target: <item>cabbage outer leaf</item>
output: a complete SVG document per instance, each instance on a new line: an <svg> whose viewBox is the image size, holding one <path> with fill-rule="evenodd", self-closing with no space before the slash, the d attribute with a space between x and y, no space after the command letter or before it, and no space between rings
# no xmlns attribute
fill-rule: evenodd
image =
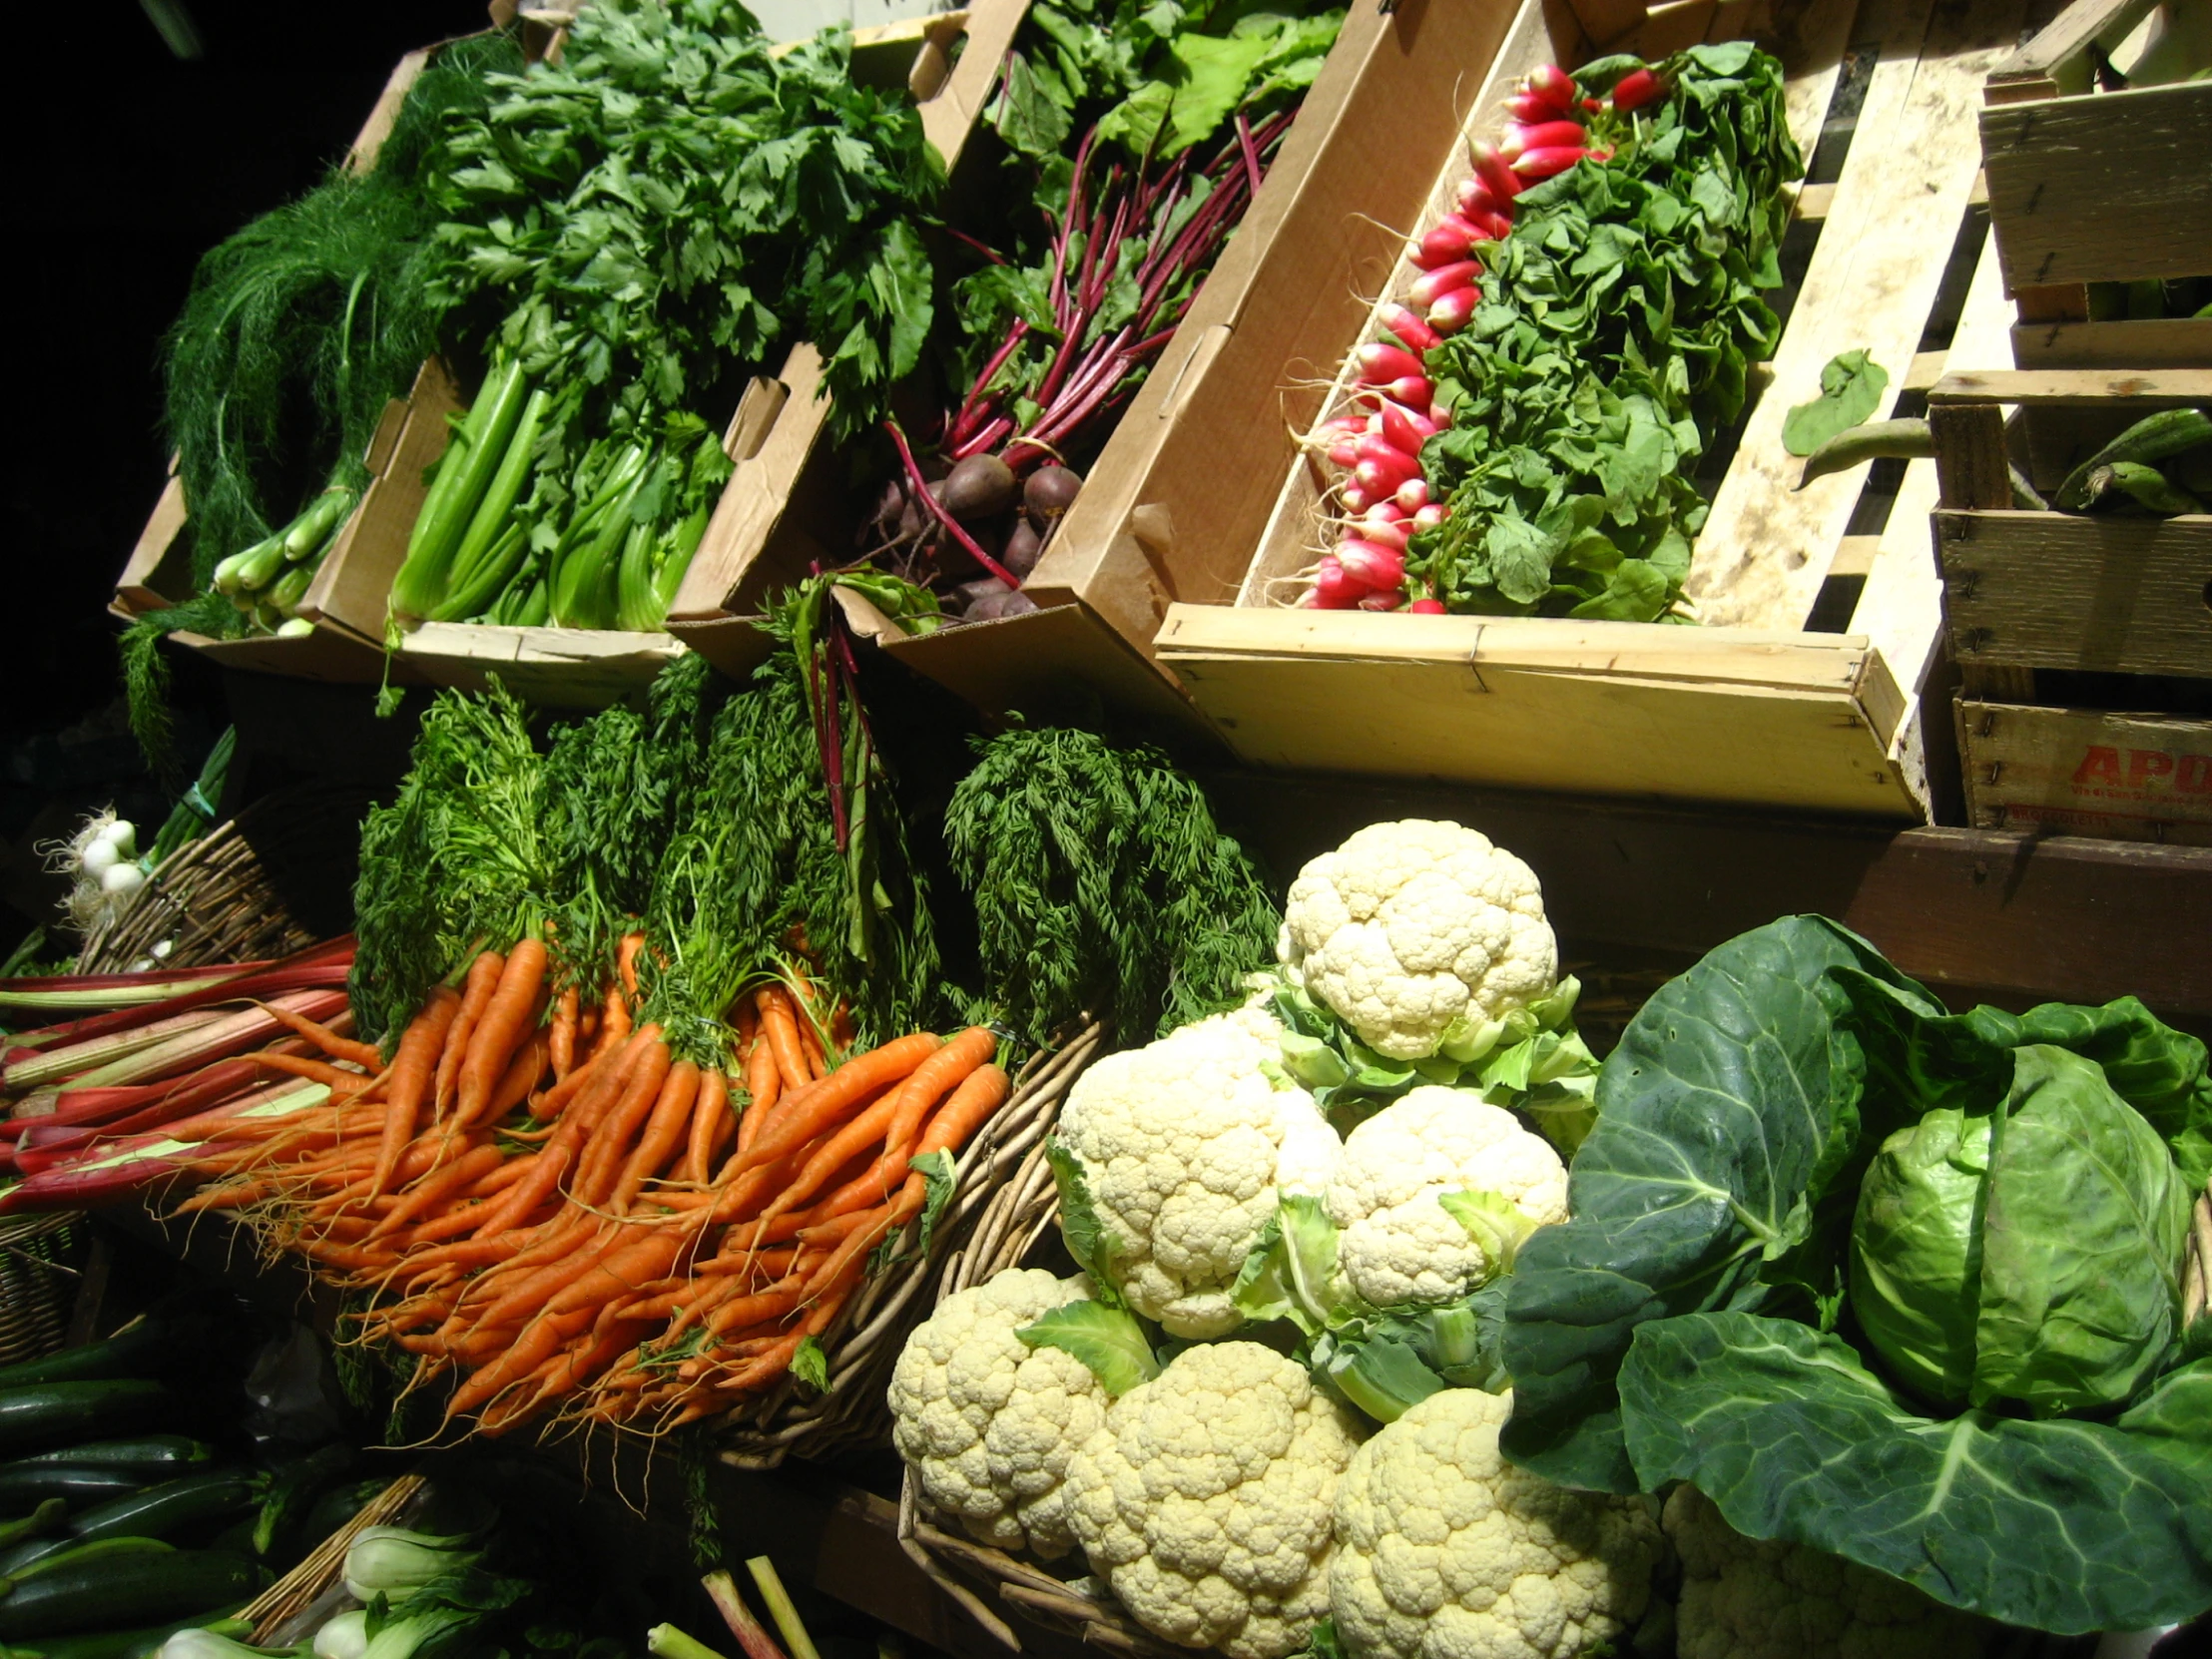
<svg viewBox="0 0 2212 1659"><path fill-rule="evenodd" d="M1794 1322L1716 1311L1686 1315L1638 1329L1618 1378L1629 1455L1647 1490L1673 1478L1695 1482L1740 1533L1807 1544L1905 1579L1944 1603L2054 1634L2140 1629L2188 1618L2212 1603L2212 1359L2173 1372L2117 1421L2021 1420L1973 1410L1948 1420L1928 1419L1900 1402L1845 1342Z"/></svg>

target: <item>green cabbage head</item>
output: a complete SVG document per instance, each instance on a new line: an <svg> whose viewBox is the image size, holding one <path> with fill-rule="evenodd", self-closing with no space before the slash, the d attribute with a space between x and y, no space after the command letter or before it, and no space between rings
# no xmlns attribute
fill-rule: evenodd
<svg viewBox="0 0 2212 1659"><path fill-rule="evenodd" d="M2017 1048L2007 1098L1986 1114L1939 1107L1887 1139L1862 1182L1852 1236L1850 1301L1871 1346L1902 1382L1935 1401L1952 1405L2021 1401L2039 1416L2117 1405L2132 1397L2151 1377L2176 1335L2179 1312L2178 1274L2188 1226L2189 1196L2158 1132L2112 1090L2096 1063L2051 1045Z"/></svg>

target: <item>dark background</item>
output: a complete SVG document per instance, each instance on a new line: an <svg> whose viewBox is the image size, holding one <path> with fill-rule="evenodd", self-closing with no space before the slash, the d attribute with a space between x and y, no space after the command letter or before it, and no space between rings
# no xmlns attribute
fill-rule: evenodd
<svg viewBox="0 0 2212 1659"><path fill-rule="evenodd" d="M180 60L139 0L64 0L9 10L14 79L7 105L16 300L12 307L10 431L5 453L6 640L0 670L0 952L45 912L31 844L70 828L80 813L113 800L126 816L158 822L168 803L145 778L122 718L109 596L166 475L157 351L202 253L255 216L307 189L343 154L399 57L412 48L484 26L485 0L379 0L364 6L293 0L165 0L188 19L201 55ZM188 761L226 722L221 682L206 665L172 650Z"/></svg>

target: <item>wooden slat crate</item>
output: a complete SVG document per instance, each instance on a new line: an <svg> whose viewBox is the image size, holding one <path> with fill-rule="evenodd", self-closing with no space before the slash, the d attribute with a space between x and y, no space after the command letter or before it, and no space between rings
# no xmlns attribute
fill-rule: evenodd
<svg viewBox="0 0 2212 1659"><path fill-rule="evenodd" d="M2006 363L2010 317L1986 238L1958 301L1978 210L1974 124L1984 74L2015 42L2025 8L2012 0L1934 6L1923 0L1656 6L1577 4L1581 25L1539 0L1526 0L1473 98L1460 100L1470 138L1495 131L1507 89L1533 65L1623 49L1654 57L1701 39L1755 38L1779 53L1789 74L1788 117L1801 149L1812 157L1847 53L1876 59L1835 183L1803 187L1796 215L1821 227L1784 333L1712 502L1688 585L1702 627L1295 610L1284 605L1329 540L1319 514L1328 479L1304 456L1290 462L1263 539L1227 593L1170 609L1158 652L1247 762L1533 789L1706 800L1898 817L1926 817L1932 789L1920 692L1937 663L1941 612L1926 514L1936 504L1933 465L1910 462L1881 528L1854 529L1879 507L1863 469L1795 489L1802 465L1779 439L1786 409L1818 394L1820 370L1836 352L1863 346L1893 374L1877 419L1950 367ZM1462 144L1435 145L1427 226L1442 212L1467 165ZM1373 325L1344 328L1321 360L1342 365ZM1382 297L1400 296L1419 273L1401 260ZM1330 413L1351 391L1349 364L1317 414Z"/></svg>
<svg viewBox="0 0 2212 1659"><path fill-rule="evenodd" d="M1452 0L1386 8L1358 0L1252 206L1119 424L1025 586L1040 612L884 644L890 654L988 711L1030 706L1078 680L1111 700L1179 720L1193 719L1173 682L1148 657L1169 604L1232 593L1294 446L1290 428L1311 421L1320 387L1285 388L1286 374L1325 372L1398 252L1389 225L1411 223L1427 198L1426 169L1382 166L1388 153L1451 142L1476 71L1492 57L1513 16L1510 0ZM754 486L742 465L671 617L673 631L722 666L742 672L759 652L741 616L819 557L827 564L847 559L855 512L841 464L827 446L788 431L792 411L811 400L811 383L787 378L784 392L765 392ZM1393 145L1378 149L1376 133L1391 132ZM779 416L768 406L788 391Z"/></svg>
<svg viewBox="0 0 2212 1659"><path fill-rule="evenodd" d="M683 648L670 634L426 623L403 633L388 660L384 646L389 594L424 494L424 474L441 456L450 431L445 416L461 411L466 393L440 361L425 362L408 396L390 403L367 456L373 481L302 601L300 612L315 624L309 637L215 640L185 631L175 638L227 666L299 678L374 684L381 680L482 690L493 673L524 700L552 707L593 708L641 691ZM851 57L854 79L874 86L906 85L920 102L924 126L934 143L956 152L988 87L977 85L983 57L998 60L986 40L975 69L963 77L951 63L951 47L978 21L1010 6L1017 19L1027 0L984 0L973 12L955 11L855 31ZM112 610L126 618L186 597L191 580L178 538L188 516L181 482L173 474L122 576ZM394 70L347 157L357 171L370 167L408 92L436 47L407 54ZM491 19L501 25L522 17L527 57L556 60L576 6L517 10L511 0L492 0ZM761 447L761 388L778 382L758 381L741 402L725 440L735 460ZM792 359L818 362L812 347L801 346ZM992 23L1009 39L1013 23Z"/></svg>
<svg viewBox="0 0 2212 1659"><path fill-rule="evenodd" d="M2181 19L2202 0L2078 0L1990 73L1980 123L1993 226L2007 288L2019 304L2013 343L2018 366L2212 366L2212 319L2198 316L2095 320L2088 283L2212 276L2212 82L2161 84L2107 92L2095 90L2098 57L2132 62L2148 29L2194 27L2200 40L2212 31Z"/></svg>
<svg viewBox="0 0 2212 1659"><path fill-rule="evenodd" d="M2212 371L2031 371L1946 376L1930 393L1943 499L1935 519L1950 652L1962 675L1955 721L1967 810L1974 825L2212 846L2212 514L2154 518L2013 510L2006 465L2015 454L2038 490L2050 491L2080 459L2145 414L2183 403L2212 407Z"/></svg>

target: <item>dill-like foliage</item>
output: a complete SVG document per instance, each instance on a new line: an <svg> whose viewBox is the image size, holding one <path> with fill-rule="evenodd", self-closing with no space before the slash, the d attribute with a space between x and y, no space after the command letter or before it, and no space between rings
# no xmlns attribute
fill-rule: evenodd
<svg viewBox="0 0 2212 1659"><path fill-rule="evenodd" d="M1079 1011L1110 1017L1126 1042L1182 1024L1238 1000L1241 976L1271 959L1281 917L1260 873L1238 842L1220 830L1200 786L1153 747L1118 746L1082 730L1017 728L976 744L980 764L954 789L944 828L953 865L974 900L986 993L1014 1028L1036 1042Z"/></svg>
<svg viewBox="0 0 2212 1659"><path fill-rule="evenodd" d="M487 74L523 67L515 38L497 34L453 42L433 57L410 90L372 170L360 176L336 167L314 191L248 224L201 259L184 308L165 340L166 422L190 509L197 585L203 587L220 559L262 538L328 483L365 485L364 453L387 400L405 392L422 360L434 349L440 308L420 266L439 216L425 189L425 167L449 118L488 106Z"/></svg>

